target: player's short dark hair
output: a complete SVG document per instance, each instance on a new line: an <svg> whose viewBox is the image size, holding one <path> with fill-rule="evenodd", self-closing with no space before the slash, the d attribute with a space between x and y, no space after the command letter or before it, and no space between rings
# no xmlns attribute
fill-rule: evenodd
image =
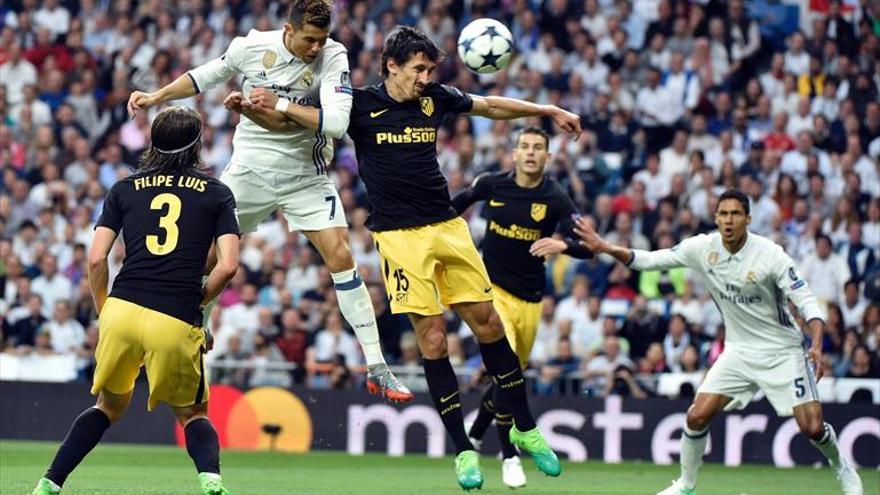
<svg viewBox="0 0 880 495"><path fill-rule="evenodd" d="M178 172L193 168L201 168L203 164L200 156L201 146L201 119L198 113L189 107L175 106L164 110L157 115L153 121L151 128L151 144L147 151L142 154L139 161L139 170L155 172Z"/></svg>
<svg viewBox="0 0 880 495"><path fill-rule="evenodd" d="M332 2L328 0L295 0L290 7L288 15L287 22L292 25L297 29L302 29L305 23L322 29L329 28L331 21L331 10Z"/></svg>
<svg viewBox="0 0 880 495"><path fill-rule="evenodd" d="M412 27L399 25L389 34L384 43L381 55L382 75L386 78L389 74L387 63L389 59L394 59L398 65L405 65L413 56L422 52L429 61L437 63L445 56L445 52L424 33Z"/></svg>
<svg viewBox="0 0 880 495"><path fill-rule="evenodd" d="M534 126L530 126L523 129L519 134L516 140L518 144L521 137L528 134L538 135L544 138L545 144L545 148L549 148L549 143L550 137L548 133L542 129Z"/></svg>
<svg viewBox="0 0 880 495"><path fill-rule="evenodd" d="M727 189L719 198L716 207L716 213L717 209L723 201L731 199L737 200L743 207L744 211L746 215L750 215L750 203L748 197L742 192L738 190L734 189Z"/></svg>

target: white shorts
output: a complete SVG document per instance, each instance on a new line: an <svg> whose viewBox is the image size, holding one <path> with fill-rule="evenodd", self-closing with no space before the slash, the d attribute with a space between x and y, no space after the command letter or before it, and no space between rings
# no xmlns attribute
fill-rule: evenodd
<svg viewBox="0 0 880 495"><path fill-rule="evenodd" d="M219 179L230 188L236 200L237 214L240 228L243 233L253 232L257 226L277 209L281 209L288 223L290 231L317 231L337 227L347 228L347 222L339 195L334 185L326 175L302 176L294 176L263 171L257 172L231 162Z"/></svg>
<svg viewBox="0 0 880 495"><path fill-rule="evenodd" d="M797 349L787 351L764 353L731 349L727 348L721 355L708 372L697 393L709 393L727 396L733 398L724 409L728 411L746 407L758 391L763 391L779 416L792 416L794 407L810 402L819 400L815 377L812 366L808 364L804 351Z"/></svg>

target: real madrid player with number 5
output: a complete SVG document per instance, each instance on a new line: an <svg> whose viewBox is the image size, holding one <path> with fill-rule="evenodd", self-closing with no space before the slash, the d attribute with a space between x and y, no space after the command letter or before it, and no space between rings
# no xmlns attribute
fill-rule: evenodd
<svg viewBox="0 0 880 495"><path fill-rule="evenodd" d="M574 203L556 182L543 174L549 157L549 135L539 128L529 127L519 133L513 152L515 171L481 175L471 187L464 190L451 201L460 214L476 201L486 201L487 229L482 245L483 259L493 285L494 305L502 321L506 335L523 368L527 366L538 328L541 311L541 299L545 285L544 256L565 253L577 258L587 258L591 253L573 239L574 218L577 213ZM477 417L468 433L472 440L480 440L494 418L502 449L502 481L511 488L525 486L526 479L518 456L509 439L509 432L512 424L509 406L494 385L485 392ZM567 239L552 238L558 226Z"/></svg>
<svg viewBox="0 0 880 495"><path fill-rule="evenodd" d="M369 292L359 276L349 246L347 224L340 198L326 172L333 155L332 138L342 138L348 126L352 97L346 48L329 37L331 10L328 0L297 0L292 3L288 18L282 30L263 32L253 30L245 37L235 38L223 56L191 70L154 93L133 92L129 101L130 113L171 100L189 97L222 83L236 75L244 76L242 92L229 95L224 104L243 115L235 131L232 158L220 179L232 189L236 199L242 232L251 232L271 213L281 207L291 231L302 231L316 248L331 272L341 312L353 329L364 351L368 368L368 388L394 401L409 401L414 397L388 369L381 351L378 332Z"/></svg>
<svg viewBox="0 0 880 495"><path fill-rule="evenodd" d="M706 446L709 423L720 411L744 408L758 391L763 391L779 416L794 416L800 430L828 460L846 495L863 495L861 480L849 461L840 454L835 433L831 425L824 422L815 382L822 378L822 336L825 328L824 315L812 292L799 274L791 258L775 242L748 231L750 205L748 197L739 191L729 190L720 196L715 213L718 232L700 235L684 240L674 248L654 251L634 250L611 244L600 237L585 219L578 220L576 230L585 247L597 253L607 253L636 270L666 270L677 267L687 267L694 270L722 313L726 329L725 350L710 369L687 413L686 422L681 439L681 476L659 495L694 495L697 473ZM813 344L805 355L804 336L788 309L789 300L795 305L805 321Z"/></svg>

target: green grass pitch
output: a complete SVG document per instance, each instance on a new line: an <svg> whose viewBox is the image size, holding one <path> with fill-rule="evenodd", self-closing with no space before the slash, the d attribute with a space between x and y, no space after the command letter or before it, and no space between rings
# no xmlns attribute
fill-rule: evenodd
<svg viewBox="0 0 880 495"><path fill-rule="evenodd" d="M455 480L451 458L433 459L417 455L395 458L380 455L350 456L343 453L317 452L304 455L294 455L259 452L224 451L221 455L224 482L234 495L306 494L311 495L379 495L408 494L427 495L462 494ZM165 447L106 444L98 446L66 483L64 495L198 495L198 487L191 462L184 449ZM678 466L657 466L646 463L604 464L597 462L572 464L564 463L564 473L556 480L538 474L530 460L523 459L529 485L515 492L520 495L593 494L616 495L654 494L677 475ZM840 493L830 469L776 469L765 466L748 466L729 468L707 464L702 471L698 493L704 495L799 495ZM0 494L28 495L50 461L57 444L38 442L1 441L0 446ZM485 481L483 490L470 493L483 495L515 493L501 484L499 461L493 458L482 458ZM880 495L880 471L861 470L867 495Z"/></svg>

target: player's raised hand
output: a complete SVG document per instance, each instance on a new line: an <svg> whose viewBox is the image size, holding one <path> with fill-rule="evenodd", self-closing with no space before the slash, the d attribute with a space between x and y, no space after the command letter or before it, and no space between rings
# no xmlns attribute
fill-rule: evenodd
<svg viewBox="0 0 880 495"><path fill-rule="evenodd" d="M155 104L154 98L152 94L139 91L134 91L130 96L127 104L128 116L133 119L138 110L149 108Z"/></svg>
<svg viewBox="0 0 880 495"><path fill-rule="evenodd" d="M259 88L259 87L252 90L249 97L249 104L247 100L243 101L243 106L247 107L251 105L255 106L259 106L270 109L274 109L279 97L274 93L264 88Z"/></svg>
<svg viewBox="0 0 880 495"><path fill-rule="evenodd" d="M567 248L567 244L561 240L547 237L540 239L532 244L529 251L531 255L538 257L543 257L564 252Z"/></svg>
<svg viewBox="0 0 880 495"><path fill-rule="evenodd" d="M554 123L560 127L564 131L574 135L576 142L580 136L582 131L579 116L573 113L558 107L556 107L552 115Z"/></svg>
<svg viewBox="0 0 880 495"><path fill-rule="evenodd" d="M579 217L576 221L574 231L580 239L580 244L595 253L602 253L607 251L609 243L600 237L588 219L584 217Z"/></svg>
<svg viewBox="0 0 880 495"><path fill-rule="evenodd" d="M224 99L223 104L226 109L233 112L240 113L242 112L242 106L244 99L244 97L242 93L238 91L235 91L231 93Z"/></svg>

